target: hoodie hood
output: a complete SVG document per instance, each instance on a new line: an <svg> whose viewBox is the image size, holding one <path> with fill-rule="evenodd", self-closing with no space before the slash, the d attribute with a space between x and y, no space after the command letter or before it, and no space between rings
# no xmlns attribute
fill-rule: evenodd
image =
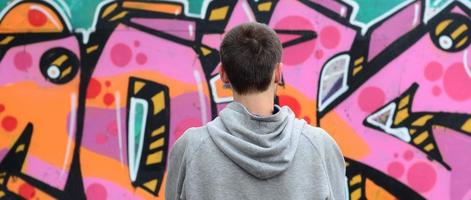
<svg viewBox="0 0 471 200"><path fill-rule="evenodd" d="M262 179L267 179L275 176L286 170L290 165L293 159L297 149L300 135L306 123L305 121L296 119L294 114L288 106L283 107L275 106L275 113L270 116L263 117L255 115L249 112L243 104L236 102L232 102L225 107L219 114L217 118L208 124L208 131L211 138L219 149L221 151L235 163L247 172L256 177Z"/></svg>

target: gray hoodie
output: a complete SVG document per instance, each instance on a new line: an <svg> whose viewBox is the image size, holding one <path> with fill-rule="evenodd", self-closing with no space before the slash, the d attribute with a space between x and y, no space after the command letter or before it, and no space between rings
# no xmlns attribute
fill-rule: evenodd
<svg viewBox="0 0 471 200"><path fill-rule="evenodd" d="M296 119L290 108L275 106L275 114L266 117L262 117L252 114L240 103L232 102L220 112L218 117L204 126L187 130L176 142L170 154L168 169L165 199L170 200L184 199L195 200L230 200L251 199L270 200L274 199L287 200L346 199L345 163L342 154L334 140L322 129L310 126L303 120Z"/></svg>

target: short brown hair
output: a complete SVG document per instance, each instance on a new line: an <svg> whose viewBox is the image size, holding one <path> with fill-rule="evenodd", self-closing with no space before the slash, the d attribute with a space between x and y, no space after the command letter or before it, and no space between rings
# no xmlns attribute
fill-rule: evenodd
<svg viewBox="0 0 471 200"><path fill-rule="evenodd" d="M272 79L272 75L276 65L281 62L282 50L282 45L274 30L264 24L254 22L239 25L227 32L220 46L221 62L224 69L234 90L240 94L244 94L252 92L261 92L267 90Z"/></svg>

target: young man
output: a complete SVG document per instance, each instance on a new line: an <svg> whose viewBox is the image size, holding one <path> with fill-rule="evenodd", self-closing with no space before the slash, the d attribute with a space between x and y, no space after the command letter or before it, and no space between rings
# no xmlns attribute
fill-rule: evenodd
<svg viewBox="0 0 471 200"><path fill-rule="evenodd" d="M235 27L226 34L220 48L222 66L220 73L222 81L232 86L234 101L226 106L213 121L202 127L188 129L174 145L169 158L166 191L166 200L188 199L193 200L235 200L246 199L281 200L346 199L345 164L342 154L334 140L322 129L310 126L303 120L297 119L289 106L280 107L274 104L276 89L281 80L281 65L282 46L275 32L267 26L259 23L247 23Z"/></svg>

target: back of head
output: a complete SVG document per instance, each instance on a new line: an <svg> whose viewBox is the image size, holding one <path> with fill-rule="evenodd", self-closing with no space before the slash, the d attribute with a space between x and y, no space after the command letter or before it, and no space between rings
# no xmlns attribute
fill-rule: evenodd
<svg viewBox="0 0 471 200"><path fill-rule="evenodd" d="M227 32L222 42L220 49L222 66L227 75L234 90L239 94L245 94L255 92L264 92L270 85L275 67L281 61L282 49L281 43L275 32L271 28L264 24L254 22L239 25Z"/></svg>

